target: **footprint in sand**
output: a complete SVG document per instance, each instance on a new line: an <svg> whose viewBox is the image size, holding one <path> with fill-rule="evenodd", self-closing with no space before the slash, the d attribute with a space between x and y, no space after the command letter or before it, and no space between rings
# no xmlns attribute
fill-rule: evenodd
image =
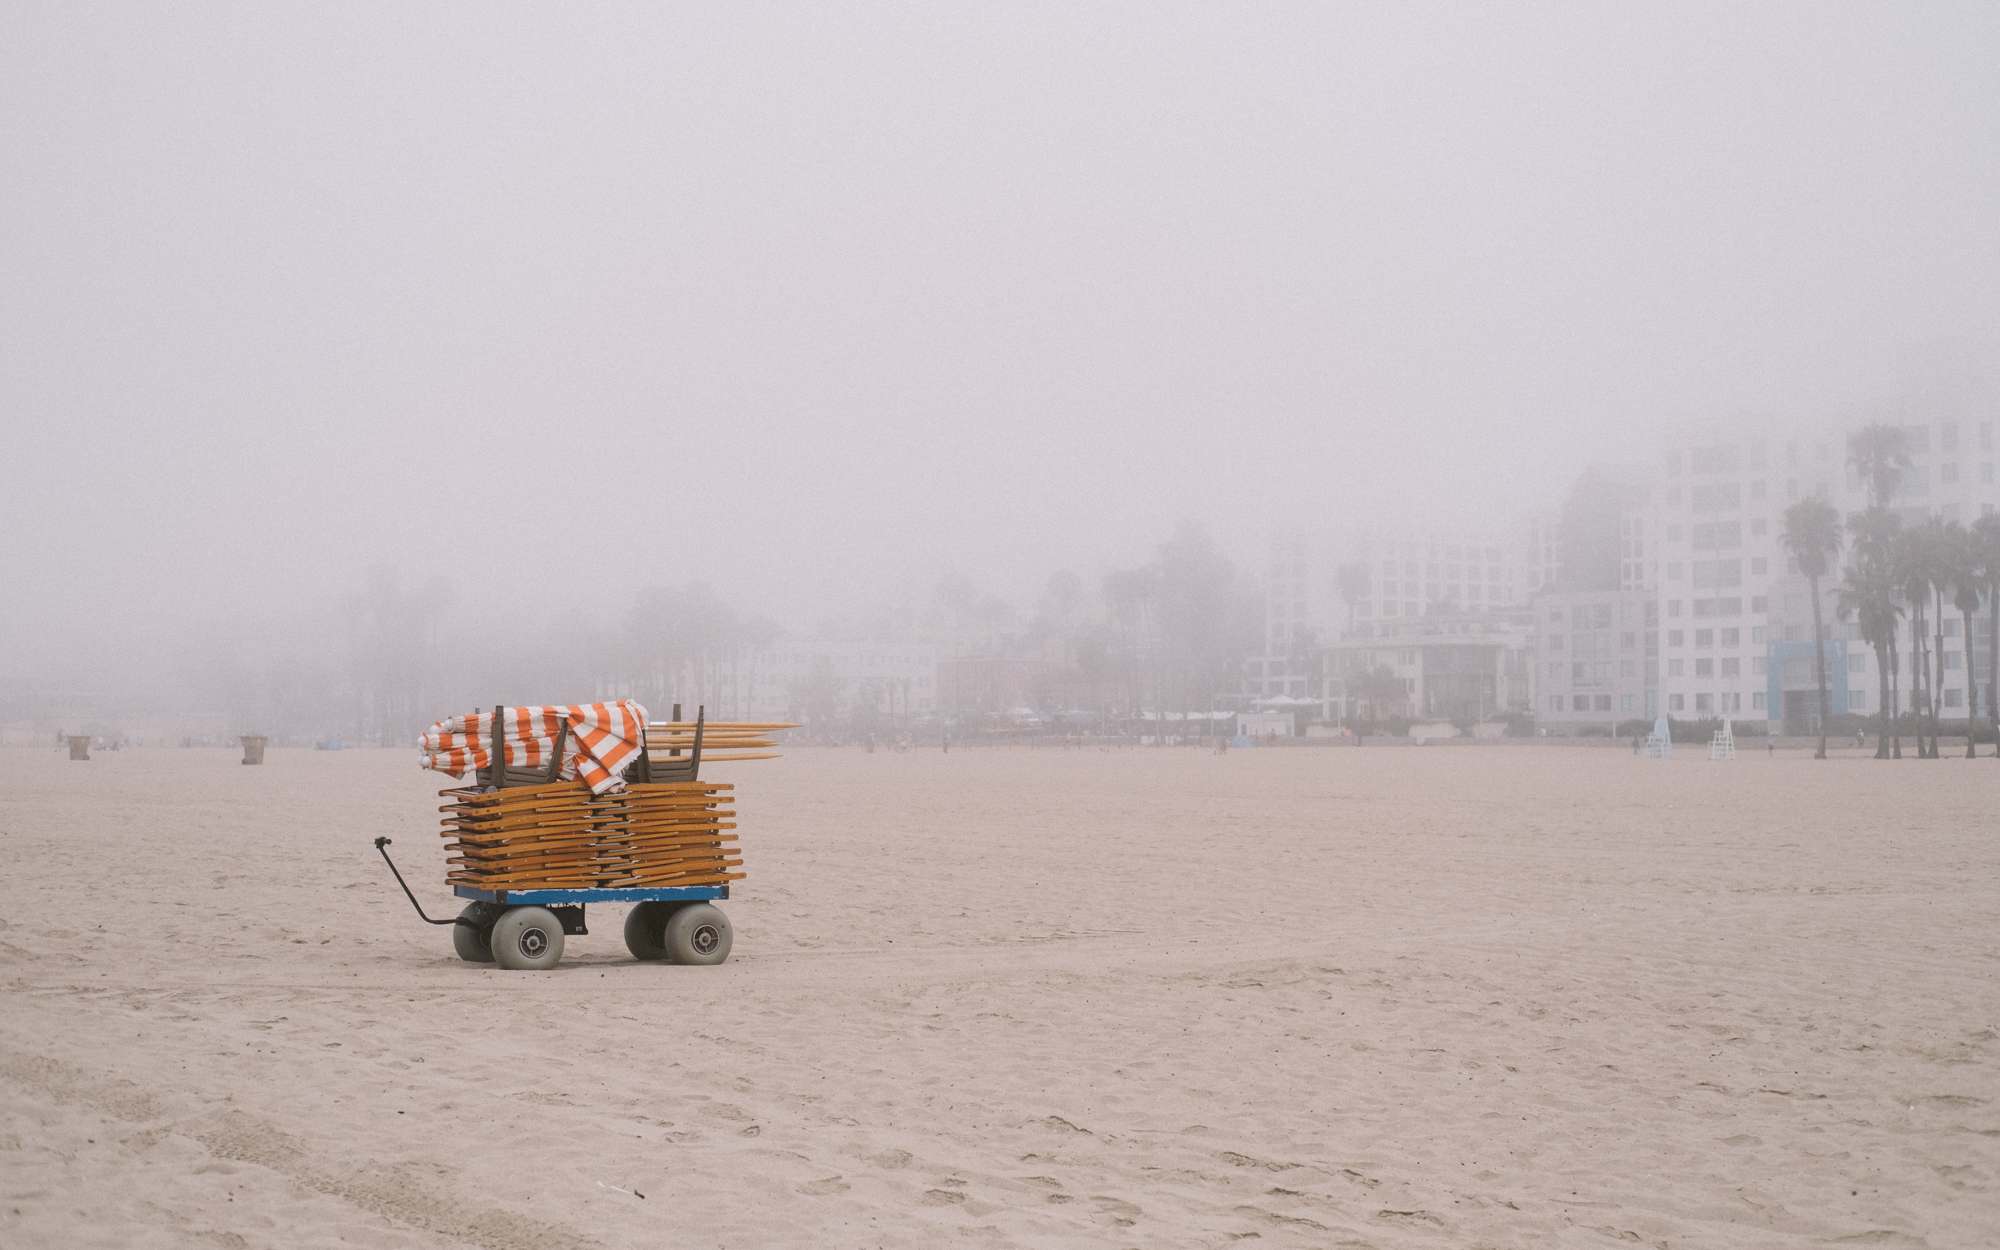
<svg viewBox="0 0 2000 1250"><path fill-rule="evenodd" d="M1118 1227L1129 1227L1134 1225L1143 1214L1141 1208L1127 1201L1106 1195L1093 1195L1090 1199L1097 1209L1097 1218L1101 1221L1107 1221Z"/></svg>
<svg viewBox="0 0 2000 1250"><path fill-rule="evenodd" d="M841 1177L837 1175L822 1178L796 1186L797 1192L810 1196L823 1196L847 1192L852 1186Z"/></svg>

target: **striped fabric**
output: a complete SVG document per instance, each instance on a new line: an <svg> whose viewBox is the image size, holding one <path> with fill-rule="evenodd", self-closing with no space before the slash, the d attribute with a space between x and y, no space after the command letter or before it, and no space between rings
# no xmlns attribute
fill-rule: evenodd
<svg viewBox="0 0 2000 1250"><path fill-rule="evenodd" d="M566 723L569 729L558 777L583 780L598 795L623 785L621 775L643 750L646 709L632 700L581 705L507 707L502 730L506 767L545 768L552 755L558 730ZM486 711L448 718L433 725L420 737L421 766L457 777L490 765L493 713Z"/></svg>

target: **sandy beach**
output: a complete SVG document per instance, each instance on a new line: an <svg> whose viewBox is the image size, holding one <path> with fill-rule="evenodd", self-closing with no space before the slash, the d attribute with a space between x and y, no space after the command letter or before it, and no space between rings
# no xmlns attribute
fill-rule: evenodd
<svg viewBox="0 0 2000 1250"><path fill-rule="evenodd" d="M1045 1246L1578 1247L1994 1246L2000 1223L2000 763L1681 757L1654 763L1615 749L1499 747L1425 750L829 752L714 770L738 783L749 878L730 903L735 955L715 970L635 964L619 939L622 908L595 909L557 971L513 974L456 960L445 930L420 925L369 844L387 833L426 906L450 911L434 814L439 780L396 751L274 751L259 769L224 751L126 750L74 765L47 751L1 751L0 1246L13 1247L485 1247Z"/></svg>

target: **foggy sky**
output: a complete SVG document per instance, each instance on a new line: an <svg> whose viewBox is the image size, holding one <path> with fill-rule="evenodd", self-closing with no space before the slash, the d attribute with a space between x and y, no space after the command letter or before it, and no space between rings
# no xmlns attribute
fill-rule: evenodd
<svg viewBox="0 0 2000 1250"><path fill-rule="evenodd" d="M1642 454L1661 422L1809 417L1921 391L1939 368L1981 375L2000 356L2000 5L1193 6L106 5L0 4L0 677L129 652L146 636L337 597L385 562L411 582L449 575L461 602L526 591L565 612L622 612L631 585L708 578L725 596L798 625L881 594L923 592L947 568L1019 598L1053 569L1138 560L1184 516L1254 559L1273 525L1424 505L1463 519L1549 502L1586 462Z"/></svg>

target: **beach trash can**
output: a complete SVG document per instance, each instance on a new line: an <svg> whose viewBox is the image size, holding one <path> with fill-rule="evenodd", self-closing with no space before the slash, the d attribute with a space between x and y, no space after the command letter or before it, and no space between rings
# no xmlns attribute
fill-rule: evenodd
<svg viewBox="0 0 2000 1250"><path fill-rule="evenodd" d="M264 755L267 738L263 736L242 736L240 740L242 744L244 753L241 763L245 765L261 765L264 761Z"/></svg>
<svg viewBox="0 0 2000 1250"><path fill-rule="evenodd" d="M86 761L90 759L89 751L91 740L89 735L69 735L67 739L70 759Z"/></svg>

